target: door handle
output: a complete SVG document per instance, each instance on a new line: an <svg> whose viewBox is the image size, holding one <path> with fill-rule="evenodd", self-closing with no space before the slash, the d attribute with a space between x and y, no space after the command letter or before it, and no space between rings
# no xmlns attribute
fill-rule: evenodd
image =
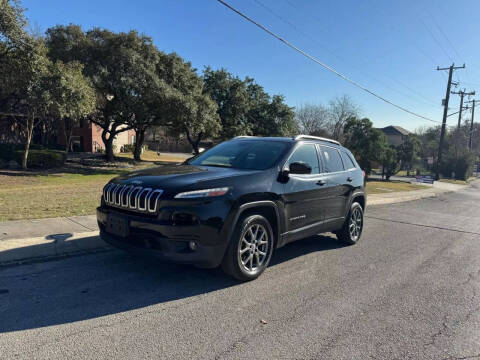
<svg viewBox="0 0 480 360"><path fill-rule="evenodd" d="M316 182L317 185L322 186L326 184L326 181L322 180L320 180Z"/></svg>
<svg viewBox="0 0 480 360"><path fill-rule="evenodd" d="M353 180L353 178L352 177L348 177L346 180L349 182L352 182Z"/></svg>

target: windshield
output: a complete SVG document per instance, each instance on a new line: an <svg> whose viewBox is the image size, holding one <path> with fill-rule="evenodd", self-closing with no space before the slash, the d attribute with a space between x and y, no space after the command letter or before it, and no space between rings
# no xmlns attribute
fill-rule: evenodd
<svg viewBox="0 0 480 360"><path fill-rule="evenodd" d="M207 151L188 162L193 165L213 166L235 168L239 169L262 170L272 167L285 152L289 145L287 142L254 140L250 141L246 140L240 141L230 141L222 143Z"/></svg>

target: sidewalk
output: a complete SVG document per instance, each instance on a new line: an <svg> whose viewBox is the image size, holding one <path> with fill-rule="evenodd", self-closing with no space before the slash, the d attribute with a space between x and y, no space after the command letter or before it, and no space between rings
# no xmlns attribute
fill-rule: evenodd
<svg viewBox="0 0 480 360"><path fill-rule="evenodd" d="M98 237L98 228L95 215L88 216L79 216L0 222L0 266L25 262L29 262L78 254L94 251L102 251L112 248ZM371 206L409 201L436 196L443 193L461 190L471 186L437 182L433 186L420 190L369 195L367 201L367 206Z"/></svg>
<svg viewBox="0 0 480 360"><path fill-rule="evenodd" d="M88 216L80 216L10 221L4 222L0 222L0 266L15 263L30 262L42 259L73 255L90 251L96 251L110 248L106 243L102 241L98 235L98 228L95 214Z"/></svg>

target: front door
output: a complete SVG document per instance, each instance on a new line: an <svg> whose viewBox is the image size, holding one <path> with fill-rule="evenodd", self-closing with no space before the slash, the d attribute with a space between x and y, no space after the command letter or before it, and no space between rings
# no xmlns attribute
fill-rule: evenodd
<svg viewBox="0 0 480 360"><path fill-rule="evenodd" d="M310 174L290 174L288 180L284 186L284 199L286 219L286 229L288 233L288 241L313 234L315 234L320 227L324 217L323 208L324 203L321 201L323 184L325 183L324 178L320 170L320 164L315 144L307 144L298 145L283 168L288 169L290 164L296 162L302 162L308 165L312 170Z"/></svg>
<svg viewBox="0 0 480 360"><path fill-rule="evenodd" d="M350 192L350 186L348 186L349 172L345 170L339 150L333 147L321 145L319 148L320 152L326 179L325 190L325 195L328 199L328 206L325 207L325 221L334 221L345 216L345 214Z"/></svg>

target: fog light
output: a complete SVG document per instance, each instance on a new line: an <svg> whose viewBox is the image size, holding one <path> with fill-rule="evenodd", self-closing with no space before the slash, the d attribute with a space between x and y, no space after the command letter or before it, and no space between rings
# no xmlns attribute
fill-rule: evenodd
<svg viewBox="0 0 480 360"><path fill-rule="evenodd" d="M196 251L197 246L196 242L192 241L191 242L190 240L189 245L190 250L194 251L195 249Z"/></svg>

